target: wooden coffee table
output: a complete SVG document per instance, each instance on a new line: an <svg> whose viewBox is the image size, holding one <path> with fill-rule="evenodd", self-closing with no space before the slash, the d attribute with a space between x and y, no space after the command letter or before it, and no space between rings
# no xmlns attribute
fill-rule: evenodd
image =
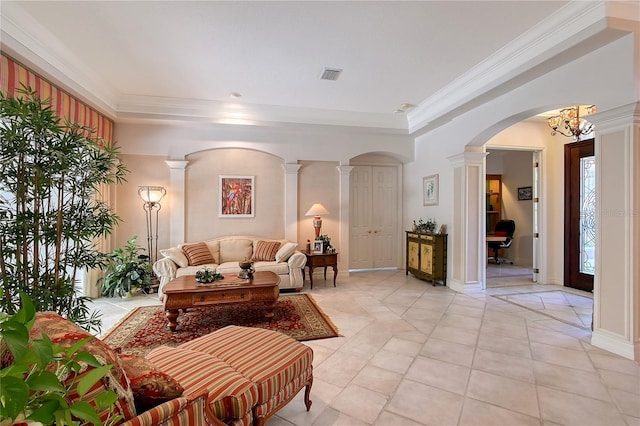
<svg viewBox="0 0 640 426"><path fill-rule="evenodd" d="M278 275L269 271L254 272L254 280L247 280L239 279L236 274L226 274L224 279L211 284L201 285L196 281L194 276L182 276L171 281L163 288L164 298L164 307L171 332L175 331L180 310L191 308L230 303L264 302L267 318L272 318L274 315L273 311L279 295L279 287L280 279Z"/></svg>

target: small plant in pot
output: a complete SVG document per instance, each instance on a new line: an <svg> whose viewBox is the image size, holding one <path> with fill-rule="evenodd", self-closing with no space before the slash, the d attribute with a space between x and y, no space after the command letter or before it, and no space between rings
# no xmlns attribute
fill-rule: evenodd
<svg viewBox="0 0 640 426"><path fill-rule="evenodd" d="M101 285L102 295L109 297L113 297L117 296L124 297L134 294L138 291L148 292L152 284L153 278L153 273L152 268L148 261L148 256L139 254L143 249L136 245L137 236L133 236L127 243L124 248L116 248L112 253L108 255L110 261L104 271L106 275L97 282Z"/></svg>
<svg viewBox="0 0 640 426"><path fill-rule="evenodd" d="M203 269L197 271L195 275L196 281L200 283L211 283L217 280L220 280L224 278L224 276L216 271L213 270L205 266Z"/></svg>

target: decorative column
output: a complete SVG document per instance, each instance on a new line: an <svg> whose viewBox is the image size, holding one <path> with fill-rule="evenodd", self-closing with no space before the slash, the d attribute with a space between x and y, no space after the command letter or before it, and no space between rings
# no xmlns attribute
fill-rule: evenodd
<svg viewBox="0 0 640 426"><path fill-rule="evenodd" d="M301 166L301 165L293 163L284 163L283 167L285 174L284 203L284 221L285 239L292 242L298 242L298 172Z"/></svg>
<svg viewBox="0 0 640 426"><path fill-rule="evenodd" d="M638 260L640 256L640 102L591 115L589 119L595 126L596 189L596 263L594 281L593 330L591 344L636 361L640 361L640 264Z"/></svg>
<svg viewBox="0 0 640 426"><path fill-rule="evenodd" d="M456 291L464 292L467 286L482 284L482 262L486 262L485 223L486 219L485 214L484 197L480 195L484 193L484 159L487 154L483 152L465 152L448 158L453 167L453 223L451 228L448 252L451 257L451 271L450 288Z"/></svg>
<svg viewBox="0 0 640 426"><path fill-rule="evenodd" d="M185 171L189 161L183 160L168 160L164 162L170 167L170 184L168 201L169 209L169 229L170 231L169 240L171 247L185 242L185 198L186 186Z"/></svg>
<svg viewBox="0 0 640 426"><path fill-rule="evenodd" d="M354 167L346 165L340 165L336 167L340 174L339 191L340 202L339 221L339 275L349 275L349 253L350 247L349 243L350 227L350 173Z"/></svg>

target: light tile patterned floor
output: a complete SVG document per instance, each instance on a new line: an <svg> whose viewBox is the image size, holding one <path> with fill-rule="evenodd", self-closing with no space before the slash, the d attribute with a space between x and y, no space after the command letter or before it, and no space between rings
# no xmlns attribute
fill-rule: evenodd
<svg viewBox="0 0 640 426"><path fill-rule="evenodd" d="M318 276L313 290L305 288L339 327L343 337L306 342L314 351L314 379L311 411L305 412L301 393L268 422L268 426L315 425L369 425L388 426L443 425L574 425L587 426L640 425L640 365L590 345L590 316L584 296L568 297L562 287L533 285L512 277L515 287L502 287L462 294L415 279L401 271L354 272L347 278L339 278L336 289ZM96 304L105 315L105 326L109 327L135 305L159 303L152 295L126 300L100 299ZM544 309L567 313L569 308L581 322L581 327L554 319Z"/></svg>

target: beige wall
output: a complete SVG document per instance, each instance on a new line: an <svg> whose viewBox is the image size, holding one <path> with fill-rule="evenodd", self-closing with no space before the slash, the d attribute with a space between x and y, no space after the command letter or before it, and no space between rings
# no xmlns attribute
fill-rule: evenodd
<svg viewBox="0 0 640 426"><path fill-rule="evenodd" d="M339 220L340 202L339 193L340 175L337 167L339 162L321 161L299 161L300 167L298 178L299 185L298 202L298 236L299 248L305 249L307 239L313 241L315 237L313 225L313 218L304 215L314 203L320 203L329 211L328 215L322 216L322 226L321 233L328 235L331 239L331 244L340 252L339 231Z"/></svg>
<svg viewBox="0 0 640 426"><path fill-rule="evenodd" d="M115 187L115 208L122 221L114 230L114 241L115 247L123 247L133 235L138 235L137 244L147 250L147 236L145 214L142 201L137 194L138 186L162 186L169 189L169 170L164 162L165 158L161 156L141 155L124 155L119 156L129 170L127 181ZM167 208L163 207L159 213L158 247L163 248L167 246L168 242L169 225ZM166 203L166 198L161 205ZM170 193L165 197L171 197Z"/></svg>

